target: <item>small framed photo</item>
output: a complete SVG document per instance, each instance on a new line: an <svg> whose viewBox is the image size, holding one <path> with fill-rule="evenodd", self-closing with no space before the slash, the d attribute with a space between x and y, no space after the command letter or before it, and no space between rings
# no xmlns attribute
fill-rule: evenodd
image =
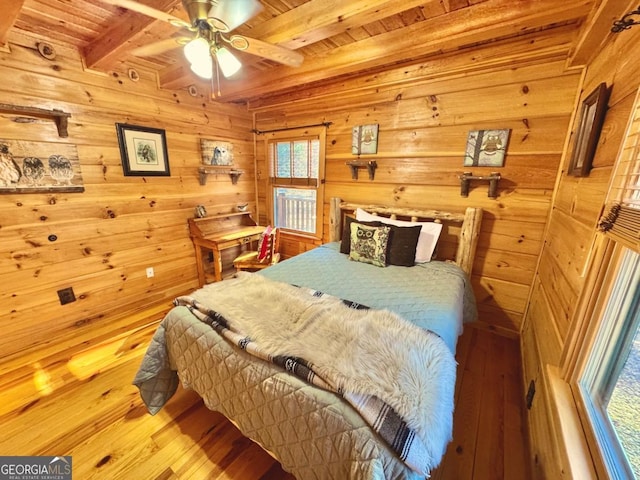
<svg viewBox="0 0 640 480"><path fill-rule="evenodd" d="M352 154L356 155L367 154L376 154L378 146L378 136L379 124L371 124L369 125L362 125L353 127L352 132Z"/></svg>
<svg viewBox="0 0 640 480"><path fill-rule="evenodd" d="M117 132L124 174L126 176L170 176L165 130L160 129L116 123Z"/></svg>
<svg viewBox="0 0 640 480"><path fill-rule="evenodd" d="M464 166L491 167L503 167L508 142L510 134L510 129L502 129L500 130L479 130L469 131L465 153L464 162Z"/></svg>
<svg viewBox="0 0 640 480"><path fill-rule="evenodd" d="M591 169L593 160L598 142L600 133L604 120L608 103L609 91L605 83L601 83L583 101L578 125L568 174L574 176L581 177L588 176Z"/></svg>

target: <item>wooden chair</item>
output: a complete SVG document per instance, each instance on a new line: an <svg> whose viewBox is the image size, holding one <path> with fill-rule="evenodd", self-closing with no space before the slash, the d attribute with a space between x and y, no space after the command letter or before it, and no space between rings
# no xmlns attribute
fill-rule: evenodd
<svg viewBox="0 0 640 480"><path fill-rule="evenodd" d="M258 243L258 251L246 251L235 258L233 264L237 271L246 270L257 270L262 269L279 262L280 258L279 247L279 229L269 227L263 234Z"/></svg>

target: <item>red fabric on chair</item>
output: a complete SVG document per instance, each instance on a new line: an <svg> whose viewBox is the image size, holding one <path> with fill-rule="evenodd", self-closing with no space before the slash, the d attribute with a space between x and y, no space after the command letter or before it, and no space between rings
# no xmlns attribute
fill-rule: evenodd
<svg viewBox="0 0 640 480"><path fill-rule="evenodd" d="M279 229L269 226L261 236L258 242L257 250L243 252L235 258L233 264L236 270L258 270L279 262L281 256L278 252L279 244Z"/></svg>
<svg viewBox="0 0 640 480"><path fill-rule="evenodd" d="M262 235L259 243L260 243L258 250L258 261L262 261L266 259L269 252L270 243L269 243L272 239L270 238L272 233L273 229L270 224L265 230Z"/></svg>

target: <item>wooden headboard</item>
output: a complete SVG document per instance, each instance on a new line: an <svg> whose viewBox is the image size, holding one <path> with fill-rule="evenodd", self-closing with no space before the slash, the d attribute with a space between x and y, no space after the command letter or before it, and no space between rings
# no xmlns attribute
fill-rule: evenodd
<svg viewBox="0 0 640 480"><path fill-rule="evenodd" d="M353 216L358 207L372 214L389 218L413 221L432 221L444 224L436 250L436 259L453 261L470 276L472 271L482 218L482 209L468 207L464 213L455 213L433 210L424 210L396 207L389 207L374 205L363 205L343 202L338 198L331 198L329 241L340 241L345 215Z"/></svg>

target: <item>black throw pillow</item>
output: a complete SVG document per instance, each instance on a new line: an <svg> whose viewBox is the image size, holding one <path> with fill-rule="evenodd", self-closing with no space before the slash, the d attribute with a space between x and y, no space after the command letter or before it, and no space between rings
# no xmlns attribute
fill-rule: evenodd
<svg viewBox="0 0 640 480"><path fill-rule="evenodd" d="M422 226L419 225L407 227L402 227L393 225L389 225L391 228L387 258L388 265L409 266L414 266L415 262L416 250Z"/></svg>

